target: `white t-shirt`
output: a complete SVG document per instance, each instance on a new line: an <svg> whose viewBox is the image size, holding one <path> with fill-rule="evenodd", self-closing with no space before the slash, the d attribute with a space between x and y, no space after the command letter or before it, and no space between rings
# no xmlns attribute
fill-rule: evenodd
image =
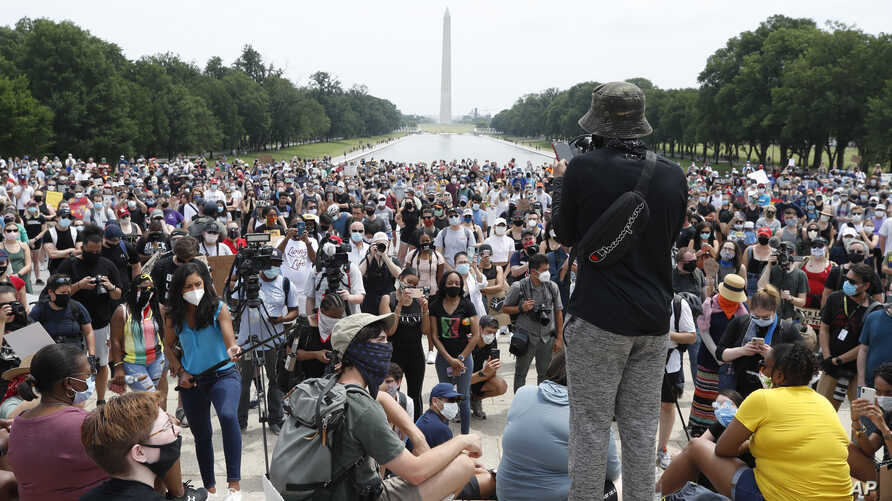
<svg viewBox="0 0 892 501"><path fill-rule="evenodd" d="M350 247L350 251L348 255L349 261L352 264L359 266L363 258L367 255L369 247L370 247L368 243L362 242L357 248L357 245L351 242Z"/></svg>
<svg viewBox="0 0 892 501"><path fill-rule="evenodd" d="M696 328L690 307L686 300L682 300L681 303L679 325L677 332L696 332ZM671 352L668 360L666 364L666 372L671 373L675 373L680 371L682 367L681 355L680 351L676 349L678 344L670 340L669 345ZM675 327L674 308L670 306L670 331L675 331Z"/></svg>
<svg viewBox="0 0 892 501"><path fill-rule="evenodd" d="M487 238L483 243L490 245L493 250L492 261L498 263L505 263L509 262L511 254L514 252L515 248L514 240L506 234L501 236L493 235Z"/></svg>
<svg viewBox="0 0 892 501"><path fill-rule="evenodd" d="M229 246L218 241L216 244L207 244L204 242L199 243L199 248L200 254L210 257L221 256L229 256L233 254Z"/></svg>
<svg viewBox="0 0 892 501"><path fill-rule="evenodd" d="M221 190L217 189L211 189L205 191L204 196L204 201L225 201L225 195Z"/></svg>
<svg viewBox="0 0 892 501"><path fill-rule="evenodd" d="M247 308L242 316L237 342L241 345L248 343L251 335L257 335L259 341L263 341L270 337L265 323L261 323L261 317L268 320L269 315L276 317L285 315L290 307L298 307L301 288L299 284L291 283L289 287L288 298L285 297L284 286L285 277L279 275L273 281L267 282L262 276L259 280L261 285L259 294L263 307L257 309ZM283 342L284 338L280 339L258 348L260 350L271 349ZM279 324L270 326L276 334L284 332L284 324Z"/></svg>
<svg viewBox="0 0 892 501"><path fill-rule="evenodd" d="M486 308L483 301L482 293L475 277L469 272L468 274L462 277L465 282L469 297L477 312L477 315L481 317L487 314Z"/></svg>
<svg viewBox="0 0 892 501"><path fill-rule="evenodd" d="M284 275L294 284L298 284L299 292L299 306L301 315L306 317L306 297L303 293L307 278L313 273L313 264L308 258L308 251L307 246L302 240L297 240L289 239L283 253L283 265L281 269ZM318 250L318 244L315 238L309 238L310 244L314 251Z"/></svg>
<svg viewBox="0 0 892 501"><path fill-rule="evenodd" d="M304 288L304 294L307 298L314 297L315 303L315 308L320 308L322 297L327 288L327 280L321 270L310 274L307 278ZM346 290L351 294L365 294L364 286L361 274L359 268L356 264L350 263L349 273L348 276L342 276L340 287L338 290ZM360 304L349 304L351 313L359 313L360 309Z"/></svg>
<svg viewBox="0 0 892 501"><path fill-rule="evenodd" d="M450 266L454 266L454 255L462 251L468 252L468 250L476 245L476 241L473 230L461 226L455 230L450 227L445 228L438 233L435 242L436 247L446 259Z"/></svg>
<svg viewBox="0 0 892 501"><path fill-rule="evenodd" d="M882 249L883 253L883 256L887 256L892 250L892 217L889 217L884 221L879 230L879 235L886 238L885 249Z"/></svg>
<svg viewBox="0 0 892 501"><path fill-rule="evenodd" d="M199 210L197 206L196 206L194 202L189 202L184 206L183 210L184 220L184 224L187 225L191 222L192 218L199 214Z"/></svg>

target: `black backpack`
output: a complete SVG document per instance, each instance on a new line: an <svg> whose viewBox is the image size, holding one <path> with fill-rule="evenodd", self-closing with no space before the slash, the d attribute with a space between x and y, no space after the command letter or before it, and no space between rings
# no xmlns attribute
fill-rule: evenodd
<svg viewBox="0 0 892 501"><path fill-rule="evenodd" d="M674 295L672 303L675 332L679 332L679 326L681 311L681 302L682 300L686 301L690 308L694 322L703 313L702 306L698 298L695 294L688 292L679 292ZM688 345L680 344L676 347L682 352L686 351Z"/></svg>

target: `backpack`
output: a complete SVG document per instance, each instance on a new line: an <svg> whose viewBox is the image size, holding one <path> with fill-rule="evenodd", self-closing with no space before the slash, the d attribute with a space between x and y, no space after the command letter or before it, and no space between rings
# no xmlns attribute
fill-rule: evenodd
<svg viewBox="0 0 892 501"><path fill-rule="evenodd" d="M332 452L345 418L347 393L362 394L372 398L365 389L356 385L345 385L338 383L336 375L328 378L314 378L305 380L293 388L284 400L289 409L289 415L285 420L271 457L269 469L269 479L278 492L286 499L295 501L313 499L317 492L329 489L345 478L355 467L365 461L367 456L356 457L347 468L337 472L332 471Z"/></svg>

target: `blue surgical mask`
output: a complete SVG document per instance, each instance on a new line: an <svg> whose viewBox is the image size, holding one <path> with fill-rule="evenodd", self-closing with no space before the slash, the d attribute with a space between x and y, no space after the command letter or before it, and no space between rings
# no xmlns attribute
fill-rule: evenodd
<svg viewBox="0 0 892 501"><path fill-rule="evenodd" d="M721 406L717 406L714 402L714 414L717 420L722 426L727 427L736 415L737 409L734 405L729 402L725 402Z"/></svg>
<svg viewBox="0 0 892 501"><path fill-rule="evenodd" d="M274 266L266 270L263 270L265 277L271 280L276 278L280 273L280 267L276 266Z"/></svg>
<svg viewBox="0 0 892 501"><path fill-rule="evenodd" d="M91 376L86 382L87 386L86 390L75 393L73 403L75 405L86 402L92 395L95 390L95 379Z"/></svg>
<svg viewBox="0 0 892 501"><path fill-rule="evenodd" d="M751 319L753 323L759 327L767 327L773 324L775 320L775 315L773 315L768 319L763 319L752 317Z"/></svg>
<svg viewBox="0 0 892 501"><path fill-rule="evenodd" d="M363 234L361 233L351 233L351 240L356 243L358 243L363 240Z"/></svg>
<svg viewBox="0 0 892 501"><path fill-rule="evenodd" d="M464 275L468 273L470 269L470 265L467 263L464 263L456 265L456 270L459 274Z"/></svg>
<svg viewBox="0 0 892 501"><path fill-rule="evenodd" d="M708 240L710 236L710 233L700 233L700 236L701 240Z"/></svg>
<svg viewBox="0 0 892 501"><path fill-rule="evenodd" d="M853 284L848 280L846 280L843 285L842 289L845 295L849 296L853 296L857 294L857 286Z"/></svg>
<svg viewBox="0 0 892 501"><path fill-rule="evenodd" d="M72 221L68 218L61 218L59 221L59 225L60 225L62 229L67 229Z"/></svg>

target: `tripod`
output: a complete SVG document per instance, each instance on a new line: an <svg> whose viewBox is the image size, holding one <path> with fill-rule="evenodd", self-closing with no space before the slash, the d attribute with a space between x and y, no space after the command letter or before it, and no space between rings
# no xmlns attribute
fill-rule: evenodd
<svg viewBox="0 0 892 501"><path fill-rule="evenodd" d="M267 476L269 472L269 460L267 430L267 424L269 420L267 394L267 385L265 379L268 375L265 362L271 348L275 354L275 346L269 347L269 343L285 333L278 334L269 321L269 313L259 296L259 290L250 286L251 280L260 280L256 276L246 278L241 275L231 293L237 293L238 303L233 315L234 323L240 330L242 326L241 319L243 314L248 313L248 322L245 326L248 331L250 346L244 350L243 361L249 361L252 378L260 394L258 401L258 416L262 432L265 465ZM257 313L258 320L251 314L251 310ZM267 344L267 350L262 350L258 348ZM226 297L231 297L226 286ZM261 342L261 336L266 339Z"/></svg>

